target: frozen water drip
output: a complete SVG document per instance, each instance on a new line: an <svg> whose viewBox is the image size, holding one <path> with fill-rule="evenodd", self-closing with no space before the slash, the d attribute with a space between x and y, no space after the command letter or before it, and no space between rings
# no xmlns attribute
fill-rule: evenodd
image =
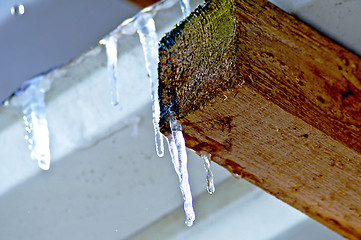
<svg viewBox="0 0 361 240"><path fill-rule="evenodd" d="M183 197L184 203L184 209L186 217L185 223L188 227L192 226L195 219L195 213L193 208L192 195L190 186L188 178L187 159L187 155L186 150L185 141L183 137L181 124L176 120L174 115L171 113L170 123L171 133L167 137L169 149L172 160L174 167L179 179L180 183L180 189Z"/></svg>
<svg viewBox="0 0 361 240"><path fill-rule="evenodd" d="M116 107L119 103L119 91L118 87L117 66L117 39L116 37L111 35L105 40L100 42L105 45L107 58L107 65L110 83L111 104Z"/></svg>
<svg viewBox="0 0 361 240"><path fill-rule="evenodd" d="M39 167L44 170L48 170L50 167L49 133L47 120L45 110L45 102L44 100L46 88L39 86L39 80L40 76L29 81L24 84L23 91L13 101L15 105L21 105L23 110L23 117L26 128L27 133L25 137L28 143L28 146L31 152L31 158L38 161Z"/></svg>
<svg viewBox="0 0 361 240"><path fill-rule="evenodd" d="M152 111L153 119L153 124L155 136L155 140L156 150L159 157L164 157L164 148L163 137L160 131L159 125L160 113L160 108L158 98L158 44L156 30L154 21L150 13L141 13L136 20L137 30L143 49L145 60L146 69L150 80L151 90Z"/></svg>
<svg viewBox="0 0 361 240"><path fill-rule="evenodd" d="M183 14L183 18L186 18L191 12L190 8L190 4L189 0L179 0L181 8Z"/></svg>
<svg viewBox="0 0 361 240"><path fill-rule="evenodd" d="M207 186L207 190L209 194L213 194L215 191L214 181L213 178L213 174L211 170L211 155L208 153L203 151L201 152L200 153L202 158L204 162L204 167L206 171L206 178Z"/></svg>

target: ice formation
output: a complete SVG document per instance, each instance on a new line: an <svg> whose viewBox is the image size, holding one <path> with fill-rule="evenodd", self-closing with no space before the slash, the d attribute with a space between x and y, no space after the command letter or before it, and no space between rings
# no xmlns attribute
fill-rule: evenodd
<svg viewBox="0 0 361 240"><path fill-rule="evenodd" d="M170 122L171 134L167 136L169 149L174 167L179 179L180 183L180 187L184 202L184 210L186 215L186 219L185 224L191 227L195 219L195 213L193 208L191 188L188 180L187 157L185 142L182 132L182 127L180 123L176 120L174 115L171 115Z"/></svg>
<svg viewBox="0 0 361 240"><path fill-rule="evenodd" d="M50 167L49 133L47 120L45 110L45 100L44 102L45 93L48 89L50 85L48 82L44 81L43 80L41 84L39 80L43 77L37 77L25 83L17 94L12 101L12 104L15 105L22 106L23 116L24 121L26 128L27 133L25 137L28 143L28 146L31 152L31 158L38 161L39 167L44 170L48 170Z"/></svg>
<svg viewBox="0 0 361 240"><path fill-rule="evenodd" d="M183 14L183 18L186 18L191 12L190 8L190 4L189 0L179 0L181 8Z"/></svg>
<svg viewBox="0 0 361 240"><path fill-rule="evenodd" d="M117 66L117 39L115 36L111 35L109 37L101 41L100 42L100 43L105 45L106 49L107 61L107 65L110 82L110 86L111 102L112 105L117 106L119 103L119 91L118 87Z"/></svg>
<svg viewBox="0 0 361 240"><path fill-rule="evenodd" d="M111 101L113 105L119 105L119 96L117 78L117 73L116 69L117 65L117 39L122 35L130 35L138 32L141 44L142 44L147 70L151 84L151 94L153 117L153 123L155 135L155 142L157 155L161 157L164 155L164 146L162 134L160 133L159 128L160 109L158 99L158 74L157 70L158 64L158 41L153 16L160 10L172 7L177 1L177 0L163 0L161 1L142 10L142 11L132 18L127 19L105 38L100 41L100 43L105 45L108 59L108 71L110 76L111 88ZM179 1L184 18L190 14L190 5L189 0L178 0Z"/></svg>
<svg viewBox="0 0 361 240"><path fill-rule="evenodd" d="M164 148L163 137L161 133L159 128L160 108L158 98L158 43L154 20L153 19L151 13L143 13L138 16L136 22L137 26L137 30L143 49L145 60L146 69L150 80L151 88L152 113L153 117L153 123L155 138L156 149L158 156L162 157L164 154Z"/></svg>
<svg viewBox="0 0 361 240"><path fill-rule="evenodd" d="M214 181L213 178L213 174L211 170L211 156L209 153L201 151L201 156L204 162L204 167L206 171L206 175L207 189L208 193L213 194L215 191Z"/></svg>

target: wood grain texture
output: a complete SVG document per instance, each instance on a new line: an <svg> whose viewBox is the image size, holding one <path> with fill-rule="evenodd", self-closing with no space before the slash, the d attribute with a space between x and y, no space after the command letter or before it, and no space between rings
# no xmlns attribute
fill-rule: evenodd
<svg viewBox="0 0 361 240"><path fill-rule="evenodd" d="M190 17L162 39L160 49L159 78L161 109L161 126L163 133L168 131L168 110L173 109L182 123L187 146L197 151L206 151L212 154L212 160L269 192L275 196L350 239L361 239L361 144L359 140L361 135L361 59L357 56L266 1L260 0L213 0L198 8Z"/></svg>

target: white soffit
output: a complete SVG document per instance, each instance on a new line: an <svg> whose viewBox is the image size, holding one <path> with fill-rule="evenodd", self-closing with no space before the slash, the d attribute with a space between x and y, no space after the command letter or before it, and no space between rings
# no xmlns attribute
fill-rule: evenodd
<svg viewBox="0 0 361 240"><path fill-rule="evenodd" d="M144 67L143 55L138 36L123 36L119 41L119 60L118 64L121 98L120 105L115 108L110 105L109 87L104 47L98 46L74 61L50 73L47 77L53 81L52 87L46 96L47 112L50 134L52 161L51 171L46 172L40 171L35 161L31 160L24 137L25 131L21 116L21 109L9 106L0 109L0 211L0 239L50 239L103 239L121 239L154 229L157 220L168 214L172 215L182 203L176 175L167 154L163 159L156 158L151 123L149 84ZM356 0L352 1L301 1L273 0L275 4L299 17L354 51L360 53L361 31L351 27L361 21L361 2ZM273 206L275 211L282 212L291 217L287 226L280 218L272 218L278 213L273 213L267 216L254 212L249 214L258 221L266 221L270 218L282 231L275 231L274 225L269 225L269 238L286 234L288 229L295 229L308 218L280 202L273 205L266 195L262 199ZM0 64L4 71L23 57L29 58L26 62L11 68L14 73L28 67L34 71L25 76L28 78L41 71L28 64L36 55L43 55L38 61L44 64L52 57L40 52L48 49L40 43L38 48L23 50L24 56L11 56L8 61L0 59ZM201 209L205 181L201 160L194 154L189 163L191 184L194 195L199 196L197 208ZM159 37L181 19L181 13L178 6L174 6L171 10L158 13L155 21L159 30ZM91 44L84 47L80 38L76 56L85 51L114 27L93 38L88 37ZM47 32L71 42L72 35L47 27L37 33ZM213 226L213 222L219 217L223 219L227 218L229 210L207 216L203 223ZM181 214L179 218L181 224L173 237L186 235L195 230L190 230L184 226L182 212L178 210ZM230 175L223 169L219 168L214 173L218 184L223 181ZM234 200L252 208L253 197L242 198L247 194L241 194ZM9 34L7 41L9 47L14 40L16 47L24 44L18 39L10 39L18 35ZM65 49L51 45L49 49L55 49L55 54L60 53ZM212 212L214 207L210 204L200 211ZM195 229L204 228L207 237L207 229L201 226L203 222L196 222ZM220 209L240 209L230 207L238 205L231 201L229 206ZM132 137L132 131L138 127L139 136ZM23 39L36 33L29 31ZM243 209L243 218L247 219L247 211ZM319 235L332 232L323 229ZM44 14L51 18L51 12L45 11ZM192 0L193 8L199 3ZM168 223L164 223L166 228L172 228ZM37 4L44 1L33 1ZM79 6L74 0L74 6ZM15 26L14 31L20 30ZM69 59L62 59L61 63Z"/></svg>

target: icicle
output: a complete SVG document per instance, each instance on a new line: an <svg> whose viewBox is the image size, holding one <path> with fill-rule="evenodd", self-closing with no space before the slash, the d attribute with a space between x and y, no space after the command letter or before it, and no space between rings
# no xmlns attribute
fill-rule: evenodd
<svg viewBox="0 0 361 240"><path fill-rule="evenodd" d="M27 134L24 138L28 141L28 145L31 152L31 158L38 161L39 167L44 170L48 170L50 166L49 132L45 110L45 103L44 99L45 95L45 91L49 88L50 85L40 86L39 79L42 77L37 77L25 83L23 88L24 90L19 94L18 99L13 101L13 105L21 105L23 109L23 117L26 128Z"/></svg>
<svg viewBox="0 0 361 240"><path fill-rule="evenodd" d="M181 7L182 12L183 14L183 18L186 18L191 13L189 0L179 0Z"/></svg>
<svg viewBox="0 0 361 240"><path fill-rule="evenodd" d="M119 103L119 91L118 87L117 68L117 39L115 36L111 35L106 38L100 41L100 45L101 44L105 45L107 58L107 65L110 83L111 104L116 107Z"/></svg>
<svg viewBox="0 0 361 240"><path fill-rule="evenodd" d="M125 35L130 35L134 34L137 30L136 23L139 18L143 18L142 14L143 15L149 15L150 17L154 17L158 11L168 9L170 8L178 2L180 3L182 12L184 18L188 16L191 13L189 0L161 0L156 3L145 8L140 12L136 15L131 18L125 20L115 29L107 36L110 36L119 37L124 34ZM104 42L106 38L102 39L99 44L105 44Z"/></svg>
<svg viewBox="0 0 361 240"><path fill-rule="evenodd" d="M185 144L185 141L183 137L181 124L175 119L174 115L171 115L170 122L171 134L167 136L169 149L174 167L179 179L180 183L180 187L182 194L184 202L184 210L186 215L186 219L185 224L190 227L193 223L195 219L195 215L193 207L191 190L188 179L187 160L187 156Z"/></svg>
<svg viewBox="0 0 361 240"><path fill-rule="evenodd" d="M203 151L199 153L201 153L201 156L204 162L204 167L206 171L206 172L207 190L209 194L213 194L215 192L215 188L213 178L213 174L211 170L211 163L210 158L211 160L211 155L208 153Z"/></svg>
<svg viewBox="0 0 361 240"><path fill-rule="evenodd" d="M158 44L156 32L155 25L154 21L150 13L144 13L139 15L136 22L139 36L143 49L145 60L146 67L150 81L151 85L151 95L153 115L153 123L155 135L155 143L158 156L161 157L164 155L163 137L160 131L159 127L160 109L158 98Z"/></svg>

